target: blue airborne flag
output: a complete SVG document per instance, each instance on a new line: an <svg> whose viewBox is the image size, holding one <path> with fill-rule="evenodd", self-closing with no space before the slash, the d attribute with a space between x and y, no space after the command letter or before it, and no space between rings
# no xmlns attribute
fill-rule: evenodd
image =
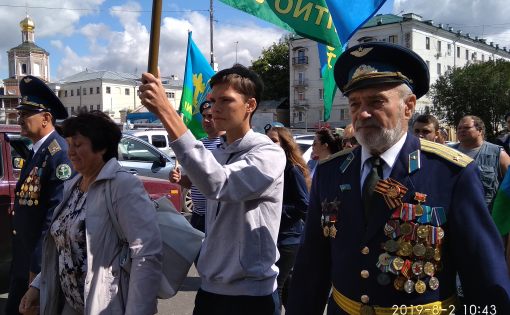
<svg viewBox="0 0 510 315"><path fill-rule="evenodd" d="M179 111L182 113L184 122L188 127L197 139L205 137L206 135L202 128L201 122L202 118L198 108L201 102L205 100L210 90L209 82L210 78L214 75L214 71L192 39L192 32L188 32L188 38L187 55L186 60L182 96Z"/></svg>

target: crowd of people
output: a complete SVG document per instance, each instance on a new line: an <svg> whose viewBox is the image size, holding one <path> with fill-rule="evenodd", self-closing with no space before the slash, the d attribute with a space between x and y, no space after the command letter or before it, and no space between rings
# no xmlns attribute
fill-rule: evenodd
<svg viewBox="0 0 510 315"><path fill-rule="evenodd" d="M447 145L448 137L435 117L424 114L413 119L417 100L429 89L429 73L426 63L410 49L386 43L367 43L349 48L339 57L334 70L335 82L348 100L352 123L340 134L323 127L314 133L311 161L305 161L290 130L279 124L269 124L261 135L250 128L262 94L263 83L255 72L238 64L218 72L210 79L211 93L199 106L206 138L196 140L169 102L160 78L144 72L139 96L143 105L158 116L172 141L171 146L181 166L169 173L169 180L191 189L194 207L190 223L206 235L195 263L202 282L196 296L193 314L279 315L284 307L288 315L323 314L325 306L328 314L470 314L472 305L488 314L510 314L510 275L504 247L510 245L505 235L500 235L490 214L493 202L510 162L505 146L509 137L499 136L499 145L486 142L484 122L473 114L462 117L457 126L458 143ZM60 102L41 80L29 76L20 85L23 100L18 109L23 133L34 142L34 153L29 155L16 189L13 246L14 255L7 314L155 314L162 259L162 245L154 207L137 178L122 170L116 159L120 132L108 116L99 112L81 113L64 121L61 136L54 130L54 118L67 118ZM120 259L125 240L130 254ZM124 239L114 231L118 220ZM510 114L505 117L510 131ZM38 217L32 217L37 206Z"/></svg>

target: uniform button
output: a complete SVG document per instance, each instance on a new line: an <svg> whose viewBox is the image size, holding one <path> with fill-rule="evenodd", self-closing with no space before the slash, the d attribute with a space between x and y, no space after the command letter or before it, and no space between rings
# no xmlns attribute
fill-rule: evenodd
<svg viewBox="0 0 510 315"><path fill-rule="evenodd" d="M367 270L362 270L361 273L361 277L365 279L367 279L369 276L369 271Z"/></svg>
<svg viewBox="0 0 510 315"><path fill-rule="evenodd" d="M12 211L11 214L13 217L15 215L15 211Z"/></svg>
<svg viewBox="0 0 510 315"><path fill-rule="evenodd" d="M366 245L361 251L361 253L365 255L369 254L369 249Z"/></svg>
<svg viewBox="0 0 510 315"><path fill-rule="evenodd" d="M13 230L12 233L14 235L18 234L17 233L16 230Z"/></svg>
<svg viewBox="0 0 510 315"><path fill-rule="evenodd" d="M361 300L362 303L367 304L368 304L369 300L369 296L367 295L362 295L360 300Z"/></svg>

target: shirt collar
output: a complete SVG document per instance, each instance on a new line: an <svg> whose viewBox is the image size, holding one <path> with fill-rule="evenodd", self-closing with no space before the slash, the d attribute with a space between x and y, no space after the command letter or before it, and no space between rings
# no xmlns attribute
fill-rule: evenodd
<svg viewBox="0 0 510 315"><path fill-rule="evenodd" d="M45 136L35 143L33 144L32 149L34 152L34 156L35 154L46 140L55 130L53 130L53 131L49 133Z"/></svg>
<svg viewBox="0 0 510 315"><path fill-rule="evenodd" d="M381 157L387 165L392 169L399 154L401 150L404 145L406 139L407 133L403 133L405 134L391 147L380 155L380 159ZM362 146L361 163L362 168L364 164L367 159L368 159L373 156L370 153L366 148Z"/></svg>

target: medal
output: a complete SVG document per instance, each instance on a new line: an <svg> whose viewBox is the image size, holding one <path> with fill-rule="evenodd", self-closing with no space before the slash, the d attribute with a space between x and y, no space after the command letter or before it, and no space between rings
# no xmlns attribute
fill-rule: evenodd
<svg viewBox="0 0 510 315"><path fill-rule="evenodd" d="M416 256L420 257L424 256L426 251L426 247L423 244L419 243L413 247L413 254Z"/></svg>
<svg viewBox="0 0 510 315"><path fill-rule="evenodd" d="M334 224L329 228L329 235L331 238L335 238L337 233L337 230Z"/></svg>
<svg viewBox="0 0 510 315"><path fill-rule="evenodd" d="M384 250L385 250L388 252L392 253L397 251L399 247L399 245L395 240L391 239L385 242L383 246Z"/></svg>
<svg viewBox="0 0 510 315"><path fill-rule="evenodd" d="M430 262L426 262L424 265L423 269L425 274L432 277L434 275L435 269L434 265Z"/></svg>
<svg viewBox="0 0 510 315"><path fill-rule="evenodd" d="M402 256L410 256L413 251L413 248L410 242L402 242L400 245L400 249L398 254Z"/></svg>
<svg viewBox="0 0 510 315"><path fill-rule="evenodd" d="M403 267L405 262L402 258L398 257L395 257L395 258L392 262L391 266L397 271L403 270L402 269Z"/></svg>
<svg viewBox="0 0 510 315"><path fill-rule="evenodd" d="M421 239L425 239L427 238L429 234L429 230L428 226L424 225L420 225L422 226L418 226L417 231L417 236Z"/></svg>
<svg viewBox="0 0 510 315"><path fill-rule="evenodd" d="M404 289L404 285L406 281L406 279L402 276L398 276L394 281L393 283L396 290L401 291Z"/></svg>
<svg viewBox="0 0 510 315"><path fill-rule="evenodd" d="M37 206L39 202L38 202L37 198L35 201L34 199L34 205L36 205Z"/></svg>
<svg viewBox="0 0 510 315"><path fill-rule="evenodd" d="M419 276L422 274L424 266L422 261L417 261L412 264L412 270L414 275Z"/></svg>
<svg viewBox="0 0 510 315"><path fill-rule="evenodd" d="M439 287L439 280L435 277L432 276L429 280L429 285L430 289L435 290Z"/></svg>
<svg viewBox="0 0 510 315"><path fill-rule="evenodd" d="M415 287L416 292L420 293L418 294L423 294L426 290L426 285L424 281L420 280L419 279L416 283L414 289Z"/></svg>
<svg viewBox="0 0 510 315"><path fill-rule="evenodd" d="M27 206L32 206L33 204L33 202L30 198L27 203L29 205Z"/></svg>
<svg viewBox="0 0 510 315"><path fill-rule="evenodd" d="M435 248L434 251L434 260L439 261L441 260L441 252L439 248Z"/></svg>
<svg viewBox="0 0 510 315"><path fill-rule="evenodd" d="M363 303L360 307L360 314L363 315L374 315L376 314L374 308L371 306L364 304Z"/></svg>
<svg viewBox="0 0 510 315"><path fill-rule="evenodd" d="M325 237L328 237L329 235L329 228L326 224L323 228L323 233Z"/></svg>
<svg viewBox="0 0 510 315"><path fill-rule="evenodd" d="M411 294L413 292L414 292L415 287L415 283L410 279L408 279L404 284L404 290L406 293Z"/></svg>
<svg viewBox="0 0 510 315"><path fill-rule="evenodd" d="M411 234L412 230L412 227L410 223L406 222L400 225L400 229L401 235L402 235L406 236Z"/></svg>
<svg viewBox="0 0 510 315"><path fill-rule="evenodd" d="M378 259L380 264L384 266L388 266L390 264L391 256L387 253L382 253L379 257Z"/></svg>

